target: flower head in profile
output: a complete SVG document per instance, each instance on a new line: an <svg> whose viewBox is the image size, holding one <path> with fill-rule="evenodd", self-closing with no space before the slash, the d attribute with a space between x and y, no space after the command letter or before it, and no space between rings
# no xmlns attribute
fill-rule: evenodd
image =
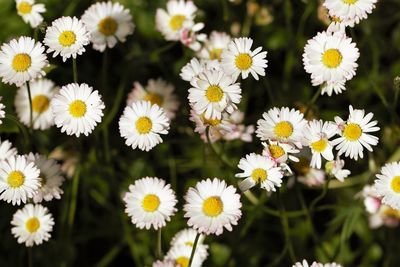
<svg viewBox="0 0 400 267"><path fill-rule="evenodd" d="M171 247L180 246L184 245L192 249L197 235L197 231L193 229L188 228L180 231L173 237L170 243ZM207 258L208 254L208 246L204 244L203 243L205 237L204 235L200 235L197 244L196 249L196 253L200 258L204 260Z"/></svg>
<svg viewBox="0 0 400 267"><path fill-rule="evenodd" d="M0 162L4 161L16 155L17 155L17 149L13 147L12 143L7 140L3 140L3 142L0 138Z"/></svg>
<svg viewBox="0 0 400 267"><path fill-rule="evenodd" d="M354 20L355 23L359 23L360 20L367 18L368 14L372 13L372 11L375 7L377 0L324 0L323 5L328 9L329 15L338 19L339 20Z"/></svg>
<svg viewBox="0 0 400 267"><path fill-rule="evenodd" d="M344 169L345 161L339 158L341 157L337 157L336 160L334 160L326 162L325 167L326 173L334 177L340 181L343 182L345 178L347 178L350 174L352 172L348 171L350 170Z"/></svg>
<svg viewBox="0 0 400 267"><path fill-rule="evenodd" d="M16 8L19 16L20 15L21 16L25 23L29 23L32 28L36 28L43 20L43 18L41 14L42 13L46 12L46 8L45 8L44 4L39 3L35 3L35 0L16 0Z"/></svg>
<svg viewBox="0 0 400 267"><path fill-rule="evenodd" d="M206 39L204 43L204 47L198 53L200 58L211 60L216 60L220 61L221 60L222 52L226 49L227 49L231 41L231 38L227 33L223 32L212 31L208 39Z"/></svg>

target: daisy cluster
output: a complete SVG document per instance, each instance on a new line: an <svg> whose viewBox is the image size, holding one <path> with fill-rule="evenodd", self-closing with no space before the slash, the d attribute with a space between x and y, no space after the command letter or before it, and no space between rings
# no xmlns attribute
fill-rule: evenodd
<svg viewBox="0 0 400 267"><path fill-rule="evenodd" d="M315 261L311 264L310 264L305 260L304 260L300 262L296 262L292 267L343 267L343 266L334 262L330 263L326 263L326 264L315 262Z"/></svg>

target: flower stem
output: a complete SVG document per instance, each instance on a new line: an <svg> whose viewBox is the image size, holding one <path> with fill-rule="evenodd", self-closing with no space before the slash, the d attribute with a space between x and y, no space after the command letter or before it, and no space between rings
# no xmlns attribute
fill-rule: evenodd
<svg viewBox="0 0 400 267"><path fill-rule="evenodd" d="M188 267L191 267L195 253L198 241L200 237L200 233L197 233L194 241L193 247L191 253L191 254L189 262Z"/></svg>
<svg viewBox="0 0 400 267"><path fill-rule="evenodd" d="M156 256L159 260L160 259L163 257L162 246L162 228L160 228L158 229L157 238L157 252L156 250L157 254Z"/></svg>
<svg viewBox="0 0 400 267"><path fill-rule="evenodd" d="M7 119L15 123L18 127L24 138L25 147L27 154L30 150L30 143L29 141L30 139L28 131L26 129L25 125L21 124L18 119L13 116L9 114L6 114L5 117L5 119Z"/></svg>
<svg viewBox="0 0 400 267"><path fill-rule="evenodd" d="M72 187L70 203L68 220L69 232L71 234L74 222L75 215L77 203L77 197L79 185L80 169L82 168L79 166L77 166L73 179L72 183Z"/></svg>
<svg viewBox="0 0 400 267"><path fill-rule="evenodd" d="M78 76L77 67L76 58L74 58L72 59L73 67L73 77L74 83L78 83Z"/></svg>
<svg viewBox="0 0 400 267"><path fill-rule="evenodd" d="M30 111L30 122L29 127L31 131L33 128L33 113L32 102L32 98L31 93L29 80L28 82L27 80L26 84L28 95Z"/></svg>
<svg viewBox="0 0 400 267"><path fill-rule="evenodd" d="M321 94L322 90L322 86L320 86L318 90L315 93L312 98L307 105L306 109L304 113L304 117L306 118L312 107L318 98Z"/></svg>
<svg viewBox="0 0 400 267"><path fill-rule="evenodd" d="M209 125L206 129L206 135L207 141L212 150L221 162L228 166L229 168L233 169L237 168L231 164L223 155L219 153L211 141L210 136Z"/></svg>
<svg viewBox="0 0 400 267"><path fill-rule="evenodd" d="M296 262L296 258L291 240L290 238L289 229L288 219L287 218L285 209L282 201L280 196L280 192L278 191L277 193L279 209L280 211L281 223L282 225L285 238L285 242L288 249L289 255L293 263Z"/></svg>
<svg viewBox="0 0 400 267"><path fill-rule="evenodd" d="M318 202L324 198L327 193L329 186L329 184L331 180L329 177L328 179L325 183L322 191L320 195L311 202L309 210L310 214L312 214L315 208L315 206Z"/></svg>
<svg viewBox="0 0 400 267"><path fill-rule="evenodd" d="M248 190L244 192L243 193L248 200L254 205L258 205L259 203L259 199L249 190Z"/></svg>

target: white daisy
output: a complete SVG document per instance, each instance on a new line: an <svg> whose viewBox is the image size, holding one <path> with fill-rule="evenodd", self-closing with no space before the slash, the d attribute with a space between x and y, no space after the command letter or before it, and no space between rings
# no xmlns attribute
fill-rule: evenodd
<svg viewBox="0 0 400 267"><path fill-rule="evenodd" d="M340 87L346 80L350 80L355 74L358 66L356 62L359 56L359 51L355 43L352 43L352 39L341 33L337 32L331 34L326 32L320 32L316 36L309 40L304 49L303 58L304 67L307 73L311 74L312 84L314 87L326 83L332 87L325 87L324 92L331 93L332 90L339 92L343 90L344 85ZM333 89L332 83L337 84Z"/></svg>
<svg viewBox="0 0 400 267"><path fill-rule="evenodd" d="M262 154L272 160L277 164L280 164L285 163L289 160L293 161L294 162L298 162L299 160L296 156L292 155L301 152L292 145L287 143L281 143L277 141L269 141L267 142L262 142L264 149Z"/></svg>
<svg viewBox="0 0 400 267"><path fill-rule="evenodd" d="M0 138L0 163L1 162L17 155L17 149L12 146L12 143L7 140L3 140L2 142Z"/></svg>
<svg viewBox="0 0 400 267"><path fill-rule="evenodd" d="M323 264L315 262L315 260L310 266L308 263L305 259L301 262L297 262L291 267L323 267Z"/></svg>
<svg viewBox="0 0 400 267"><path fill-rule="evenodd" d="M161 261L159 260L155 262L153 262L152 267L176 267L175 262L175 261L167 259L165 259Z"/></svg>
<svg viewBox="0 0 400 267"><path fill-rule="evenodd" d="M0 77L2 77L2 81L7 84L13 84L20 86L26 82L27 82L45 75L43 68L48 65L44 46L39 42L35 42L31 37L20 37L17 39L13 39L8 43L2 44L0 54Z"/></svg>
<svg viewBox="0 0 400 267"><path fill-rule="evenodd" d="M176 95L173 93L175 89L173 85L167 82L160 78L156 79L157 80L152 79L148 80L147 86L143 87L139 82L135 82L132 91L128 94L127 105L131 105L133 102L142 100L149 101L152 105L156 104L160 107L163 108L166 114L169 119L173 119L177 110L179 106L179 102Z"/></svg>
<svg viewBox="0 0 400 267"><path fill-rule="evenodd" d="M173 237L170 243L170 247L185 245L183 246L188 246L189 248L193 248L194 242L197 235L198 234L196 230L188 228L180 231ZM200 236L197 243L196 249L196 253L200 258L204 260L207 258L208 254L207 249L208 251L208 246L203 244L204 239L205 237L204 235L200 235Z"/></svg>
<svg viewBox="0 0 400 267"><path fill-rule="evenodd" d="M377 174L376 177L374 186L376 193L378 197L382 197L382 203L386 204L390 206L395 209L400 210L400 162L391 162L393 163L388 163L384 166L383 166L381 170L381 174Z"/></svg>
<svg viewBox="0 0 400 267"><path fill-rule="evenodd" d="M168 134L170 122L163 109L156 105L151 105L151 103L147 101L139 101L133 103L125 108L123 114L120 118L119 123L120 136L126 139L125 144L132 147L134 149L138 148L144 151L148 151L163 141L160 135L163 134Z"/></svg>
<svg viewBox="0 0 400 267"><path fill-rule="evenodd" d="M152 227L157 230L159 228L164 227L177 210L175 207L177 200L174 192L169 185L162 179L150 177L147 177L137 180L133 184L129 186L129 192L125 193L124 200L126 208L125 211L131 218L132 223L137 227L141 229L145 228L149 229Z"/></svg>
<svg viewBox="0 0 400 267"><path fill-rule="evenodd" d="M169 0L167 3L167 10L162 9L158 8L156 12L156 29L164 36L166 40L171 41L175 41L180 40L180 32L183 27L191 27L194 23L195 13L197 10L197 8L192 1L178 0Z"/></svg>
<svg viewBox="0 0 400 267"><path fill-rule="evenodd" d="M347 121L343 121L340 117L335 117L335 122L338 126L340 131L340 137L332 141L332 144L336 146L339 155L343 154L347 157L358 160L358 157L363 158L363 147L370 151L374 150L370 147L378 144L378 137L369 134L369 133L378 131L380 128L376 126L378 121L371 121L374 113L368 113L366 116L364 110L353 109L353 107L349 106L350 113Z"/></svg>
<svg viewBox="0 0 400 267"><path fill-rule="evenodd" d="M325 0L323 4L328 10L330 16L336 17L340 19L354 19L358 23L362 19L367 18L368 14L372 13L372 11L375 7L376 0Z"/></svg>
<svg viewBox="0 0 400 267"><path fill-rule="evenodd" d="M223 134L222 138L227 141L230 141L238 139L243 141L246 142L252 142L253 136L252 136L255 131L255 129L254 125L250 125L246 126L247 125L243 124L244 118L244 113L239 110L236 110L230 114L227 113L223 114L223 118L230 124L230 131L226 133Z"/></svg>
<svg viewBox="0 0 400 267"><path fill-rule="evenodd" d="M240 84L235 82L232 78L221 71L213 71L205 70L198 78L194 78L191 82L192 88L189 89L189 94L188 98L194 110L199 114L204 114L205 118L210 119L221 119L223 111L230 113L237 109L237 105L241 99L241 91Z"/></svg>
<svg viewBox="0 0 400 267"><path fill-rule="evenodd" d="M325 82L320 86L322 86L321 95L324 95L325 93L329 96L331 96L334 91L335 94L339 94L346 90L346 88L345 86L346 80L331 80Z"/></svg>
<svg viewBox="0 0 400 267"><path fill-rule="evenodd" d="M175 266L178 267L187 267L189 266L189 262L192 250L192 247L184 245L179 245L171 247L166 256L166 260L167 259L174 261ZM196 249L191 266L192 267L201 267L203 262L206 258L202 258L200 254L197 251L197 247Z"/></svg>
<svg viewBox="0 0 400 267"><path fill-rule="evenodd" d="M29 23L30 24L32 28L36 28L43 20L43 18L41 14L42 13L46 12L46 8L45 8L44 4L35 4L35 0L16 0L16 6L18 14L19 15L21 16L25 23Z"/></svg>
<svg viewBox="0 0 400 267"><path fill-rule="evenodd" d="M337 263L333 262L334 263L329 263L323 264L323 267L343 267L343 266Z"/></svg>
<svg viewBox="0 0 400 267"><path fill-rule="evenodd" d="M207 35L202 33L198 33L204 28L204 23L197 23L193 25L190 25L189 27L184 24L183 28L180 31L180 42L184 45L197 52L201 49L201 43L205 41L207 37Z"/></svg>
<svg viewBox="0 0 400 267"><path fill-rule="evenodd" d="M62 184L64 181L64 177L61 176L61 167L54 159L50 159L42 155L30 153L27 157L28 161L30 161L34 163L40 171L40 175L39 176L41 180L41 184L38 190L33 197L34 203L39 203L43 201L50 201L54 199L61 199L61 195L63 194L63 190L61 188Z"/></svg>
<svg viewBox="0 0 400 267"><path fill-rule="evenodd" d="M114 3L110 2L99 2L92 5L87 9L82 17L82 20L90 34L91 41L93 44L93 48L101 52L107 48L113 48L118 41L125 42L127 36L133 33L134 29L134 25L132 21L132 17L129 10L123 8L125 7L118 3Z"/></svg>
<svg viewBox="0 0 400 267"><path fill-rule="evenodd" d="M87 30L84 24L78 18L74 17L62 17L53 21L51 26L46 29L46 34L44 40L45 45L49 47L47 51L49 53L53 52L53 58L60 54L64 61L72 56L74 58L86 51L85 50L84 46L88 45L90 41L90 34Z"/></svg>
<svg viewBox="0 0 400 267"><path fill-rule="evenodd" d="M4 108L5 110L5 106L4 104L0 102L0 126L2 123L2 119L6 118L5 117L5 113ZM2 96L0 96L0 101L2 100Z"/></svg>
<svg viewBox="0 0 400 267"><path fill-rule="evenodd" d="M242 79L246 79L250 73L257 80L259 79L258 75L265 76L265 68L267 68L267 61L266 59L267 51L261 52L262 47L258 47L253 51L251 51L251 47L253 43L253 39L244 37L242 38L236 38L232 40L228 46L228 49L223 51L221 58L222 62L222 66L224 70L228 75L232 75L234 77L235 81L241 73Z"/></svg>
<svg viewBox="0 0 400 267"><path fill-rule="evenodd" d="M231 38L227 33L223 32L212 31L208 39L204 42L204 46L198 54L200 58L208 59L212 60L216 60L220 61L221 59L222 52L226 49L227 49L231 41Z"/></svg>
<svg viewBox="0 0 400 267"><path fill-rule="evenodd" d="M94 129L97 124L100 123L103 115L104 104L97 90L93 90L93 88L84 83L82 84L72 83L62 87L60 91L56 94L51 102L51 107L55 123L58 128L61 128L61 132L65 132L69 135L76 135L77 138L82 134L88 136Z"/></svg>
<svg viewBox="0 0 400 267"><path fill-rule="evenodd" d="M322 161L321 160L321 156L330 161L334 159L332 151L333 147L331 142L329 139L336 134L337 127L331 122L324 122L321 120L314 120L307 123L303 130L304 140L304 144L310 147L312 153L312 157L310 165L311 167L320 169Z"/></svg>
<svg viewBox="0 0 400 267"><path fill-rule="evenodd" d="M238 173L234 176L241 178L246 178L238 184L239 188L243 191L245 191L253 187L259 183L261 188L262 188L269 192L272 191L276 192L276 187L280 187L282 182L283 173L280 167L277 167L274 161L266 157L255 153L252 153L245 156L245 158L241 158L237 167L243 171L242 173Z"/></svg>
<svg viewBox="0 0 400 267"><path fill-rule="evenodd" d="M232 231L232 225L236 225L242 214L240 209L242 205L240 201L240 195L236 193L236 189L232 186L227 186L226 182L215 177L212 181L209 179L198 182L194 188L190 187L185 196L186 203L183 208L185 212L184 217L188 219L188 225L196 230L200 233L207 234L213 234L220 235L225 227L228 231Z"/></svg>
<svg viewBox="0 0 400 267"><path fill-rule="evenodd" d="M197 77L206 70L222 70L218 61L216 60L200 60L200 61L196 58L192 58L191 61L186 64L181 70L181 71L180 75L183 80L191 82L195 77Z"/></svg>
<svg viewBox="0 0 400 267"><path fill-rule="evenodd" d="M5 160L0 162L0 199L6 201L9 203L20 205L21 202L26 203L27 199L33 197L36 192L40 186L39 171L33 162L27 161L26 156L13 156Z"/></svg>
<svg viewBox="0 0 400 267"><path fill-rule="evenodd" d="M284 107L280 109L274 107L267 112L263 113L263 119L257 120L257 128L256 132L258 137L262 140L268 140L293 143L297 146L301 147L302 135L303 128L307 122L303 119L304 115L297 110Z"/></svg>
<svg viewBox="0 0 400 267"><path fill-rule="evenodd" d="M310 165L311 160L311 156L306 152L309 152L304 150L300 152L299 160L298 162L294 162L291 164L292 168L297 176L298 181L304 184L309 187L318 187L324 184L326 180L326 175L325 171L313 168Z"/></svg>
<svg viewBox="0 0 400 267"><path fill-rule="evenodd" d="M54 220L52 215L47 208L39 204L35 205L31 204L26 204L23 208L18 210L13 216L11 223L14 226L11 230L12 234L17 238L18 243L25 243L26 247L31 247L34 245L39 245L46 241L50 240L52 229L53 231Z"/></svg>
<svg viewBox="0 0 400 267"><path fill-rule="evenodd" d="M337 159L333 161L329 161L325 164L325 168L326 172L340 181L343 182L345 178L346 178L352 173L348 170L343 168L345 164L344 160L343 160L338 157L337 158Z"/></svg>
<svg viewBox="0 0 400 267"><path fill-rule="evenodd" d="M33 129L37 129L44 130L49 129L54 123L53 115L50 108L50 103L54 95L58 92L59 88L50 80L46 79L40 79L30 82L31 97L32 101L33 121ZM16 108L16 112L18 117L21 122L27 126L30 126L30 107L28 94L27 89L25 84L18 89L15 99L14 103Z"/></svg>

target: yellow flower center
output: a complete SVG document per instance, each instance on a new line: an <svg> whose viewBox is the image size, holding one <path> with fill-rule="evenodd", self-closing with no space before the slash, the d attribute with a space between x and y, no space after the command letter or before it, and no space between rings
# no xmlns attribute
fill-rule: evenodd
<svg viewBox="0 0 400 267"><path fill-rule="evenodd" d="M266 180L268 175L266 170L265 170L261 168L257 168L253 170L251 176L253 180L257 183L262 182Z"/></svg>
<svg viewBox="0 0 400 267"><path fill-rule="evenodd" d="M116 20L110 17L106 17L99 22L98 26L98 30L103 34L107 36L109 36L114 35L117 30L118 26Z"/></svg>
<svg viewBox="0 0 400 267"><path fill-rule="evenodd" d="M210 217L215 217L222 213L223 209L223 203L219 196L214 196L206 199L203 203L203 211L205 214L206 215Z"/></svg>
<svg viewBox="0 0 400 267"><path fill-rule="evenodd" d="M50 101L48 97L44 95L36 95L32 100L32 108L35 112L40 114L48 110Z"/></svg>
<svg viewBox="0 0 400 267"><path fill-rule="evenodd" d="M72 31L63 31L59 36L59 42L62 46L66 47L70 47L71 45L75 44L76 40L76 34Z"/></svg>
<svg viewBox="0 0 400 267"><path fill-rule="evenodd" d="M26 226L26 228L30 233L34 233L35 232L39 229L40 225L40 221L35 217L31 217L33 218L28 219L25 226Z"/></svg>
<svg viewBox="0 0 400 267"><path fill-rule="evenodd" d="M240 53L240 54L236 56L235 60L235 64L238 69L243 70L247 70L252 66L253 60L251 56L247 53Z"/></svg>
<svg viewBox="0 0 400 267"><path fill-rule="evenodd" d="M389 207L387 207L383 212L386 217L389 217L395 219L400 219L400 211Z"/></svg>
<svg viewBox="0 0 400 267"><path fill-rule="evenodd" d="M221 101L224 95L224 93L221 88L217 85L210 85L207 89L205 94L208 100L208 101L213 103Z"/></svg>
<svg viewBox="0 0 400 267"><path fill-rule="evenodd" d="M391 187L396 193L400 193L400 176L397 176L393 177L393 178L391 182Z"/></svg>
<svg viewBox="0 0 400 267"><path fill-rule="evenodd" d="M145 101L149 101L153 106L155 104L161 107L161 106L163 103L163 101L162 96L156 93L147 93L145 97L144 98Z"/></svg>
<svg viewBox="0 0 400 267"><path fill-rule="evenodd" d="M188 267L189 265L189 258L182 256L180 257L179 257L175 260L175 264L180 267Z"/></svg>
<svg viewBox="0 0 400 267"><path fill-rule="evenodd" d="M8 176L7 181L10 187L15 188L17 188L24 184L25 179L25 177L24 174L20 171L11 171Z"/></svg>
<svg viewBox="0 0 400 267"><path fill-rule="evenodd" d="M269 145L268 148L271 155L274 159L275 159L279 158L285 154L285 152L283 148L277 145Z"/></svg>
<svg viewBox="0 0 400 267"><path fill-rule="evenodd" d="M357 124L353 123L350 123L346 125L344 129L343 134L346 139L350 141L357 141L360 137L362 135L362 131L361 127Z"/></svg>
<svg viewBox="0 0 400 267"><path fill-rule="evenodd" d="M275 135L281 138L287 138L291 136L293 132L293 127L291 123L287 121L281 121L275 125L274 130Z"/></svg>
<svg viewBox="0 0 400 267"><path fill-rule="evenodd" d="M320 153L324 151L326 148L328 144L327 140L322 138L318 141L311 143L311 148L315 151Z"/></svg>
<svg viewBox="0 0 400 267"><path fill-rule="evenodd" d="M343 58L342 55L338 49L329 49L325 51L322 57L322 61L325 66L329 68L334 68L338 67L341 63Z"/></svg>
<svg viewBox="0 0 400 267"><path fill-rule="evenodd" d="M169 22L169 24L170 28L174 31L177 31L182 28L184 22L186 18L184 15L178 15L180 14L172 16Z"/></svg>
<svg viewBox="0 0 400 267"><path fill-rule="evenodd" d="M87 109L86 103L80 100L76 100L71 103L70 102L69 110L70 114L75 118L79 118L83 117L86 113Z"/></svg>
<svg viewBox="0 0 400 267"><path fill-rule="evenodd" d="M28 14L30 13L32 9L32 4L31 6L28 2L22 1L24 2L20 2L20 3L17 7L18 12L22 14Z"/></svg>
<svg viewBox="0 0 400 267"><path fill-rule="evenodd" d="M136 128L140 135L141 134L147 134L151 131L152 127L152 122L150 119L150 118L143 116L138 119L135 124Z"/></svg>
<svg viewBox="0 0 400 267"><path fill-rule="evenodd" d="M25 53L18 53L20 54L16 54L13 59L12 64L13 69L17 72L23 72L27 70L31 65L31 56Z"/></svg>
<svg viewBox="0 0 400 267"><path fill-rule="evenodd" d="M191 246L193 246L193 242L187 241L189 242L185 242L185 245L193 247Z"/></svg>
<svg viewBox="0 0 400 267"><path fill-rule="evenodd" d="M219 119L209 119L205 118L204 113L201 115L202 121L203 119L204 124L207 124L211 126L216 126L220 124L221 122L221 120Z"/></svg>
<svg viewBox="0 0 400 267"><path fill-rule="evenodd" d="M299 161L297 162L293 162L292 164L295 171L300 174L303 175L307 174L310 170L311 169L310 164L310 160L304 157L299 157Z"/></svg>
<svg viewBox="0 0 400 267"><path fill-rule="evenodd" d="M334 22L338 22L339 23L343 21L338 17L334 16L333 16L332 15L331 20Z"/></svg>
<svg viewBox="0 0 400 267"><path fill-rule="evenodd" d="M145 196L142 202L142 205L143 209L147 212L153 212L157 210L160 204L160 200L159 197L153 194L149 194Z"/></svg>
<svg viewBox="0 0 400 267"><path fill-rule="evenodd" d="M223 49L217 48L210 50L209 52L209 56L211 60L216 60L220 61L221 59L221 55L223 51Z"/></svg>
<svg viewBox="0 0 400 267"><path fill-rule="evenodd" d="M344 3L350 5L354 4L359 0L342 0L343 2Z"/></svg>

